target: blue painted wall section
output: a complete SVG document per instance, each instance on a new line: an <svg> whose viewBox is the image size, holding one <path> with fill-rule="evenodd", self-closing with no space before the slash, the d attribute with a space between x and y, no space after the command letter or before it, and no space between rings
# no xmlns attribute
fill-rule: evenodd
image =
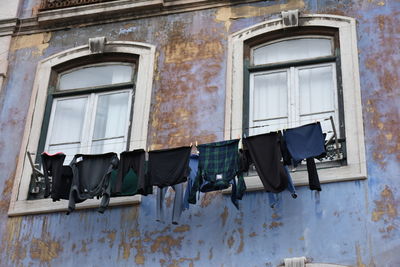
<svg viewBox="0 0 400 267"><path fill-rule="evenodd" d="M400 266L400 178L400 89L400 2L387 0L352 1L314 0L303 1L285 0L265 2L121 22L18 37L14 38L6 87L0 92L0 207L0 266L264 266L277 266L285 257L308 256L312 261L357 266ZM282 8L287 9L299 8L305 13L339 14L356 18L358 39L362 104L366 142L368 180L325 184L320 194L311 192L305 187L298 187L299 198L294 200L287 193L283 193L281 203L273 209L269 208L267 195L262 192L252 192L245 195L239 211L233 207L228 196L215 193L204 195L198 205L183 213L180 226L155 222L155 197L144 197L141 204L137 206L109 208L103 215L91 210L77 211L68 216L63 213L8 218L7 214L18 156L36 68L38 61L61 51L87 43L89 37L106 36L108 40L128 40L150 43L157 46L157 53L148 140L154 149L185 145L195 141L202 142L216 141L223 139L227 39L229 34L267 19L274 18ZM22 13L29 16L37 1L25 1ZM170 208L172 201L169 195L167 203Z"/></svg>

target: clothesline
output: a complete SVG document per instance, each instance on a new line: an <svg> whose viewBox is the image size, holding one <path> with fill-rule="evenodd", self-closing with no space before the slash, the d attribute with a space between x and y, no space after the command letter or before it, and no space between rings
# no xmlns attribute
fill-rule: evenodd
<svg viewBox="0 0 400 267"><path fill-rule="evenodd" d="M82 148L97 147L109 145L122 144L128 143L125 141L119 141L117 142L111 142L104 144L93 144L92 142L92 145L81 145L71 146L67 148L69 149ZM280 122L282 123L273 123L255 126L248 127L242 128L235 128L230 130L252 129L267 127L272 125L276 125L287 124L287 123ZM130 143L134 142L147 141L147 139L132 139L128 142ZM313 122L322 121L326 121L331 119L329 118L323 118L325 119L317 120L304 120L307 121L315 121ZM291 121L294 122L305 122L303 121ZM333 133L333 131L329 131L326 133ZM213 131L216 132L226 132L224 131ZM175 138L179 138L181 136L179 136ZM61 145L66 145L64 144L58 144Z"/></svg>
<svg viewBox="0 0 400 267"><path fill-rule="evenodd" d="M278 125L287 124L290 122L281 122L279 123L272 123L261 125L254 126L248 127L243 128L245 129L250 129L266 127L273 125ZM313 119L303 120L291 121L291 123L296 122L308 122L312 121L316 122L321 121L326 121L331 119L329 118L323 118L325 119L317 120ZM237 128L239 129L234 129L237 130L242 128Z"/></svg>
<svg viewBox="0 0 400 267"><path fill-rule="evenodd" d="M271 193L268 195L271 208L279 201L275 194L287 189L291 192L293 198L298 198L288 166L296 167L301 161L306 160L310 190L322 191L314 158L326 153L321 125L317 123L294 128L284 133L285 143L280 143L282 136L280 132L275 132L242 139L247 149L238 154L239 139L220 141L217 146L212 143L199 147L200 153L199 157L191 157L191 147L182 147L151 152L147 156L144 150L129 151L120 154L110 153L84 156L77 154L69 165L63 165L66 154L48 155L42 153L43 173L42 175L30 159L34 174L44 176L45 188L45 197L51 195L53 201L64 199L69 199L68 213L75 209L75 203L91 198L103 197L98 211L103 213L108 204L111 193L115 196L125 196L138 194L145 195L153 193L153 187L157 185L157 220L161 221L165 189L169 186L173 186L175 191L174 210L184 206L178 203L185 201L185 207L195 203L199 192L210 192L228 188L232 185L231 200L235 207L239 209L238 200L242 200L246 187L243 173L253 165L266 191ZM81 190L81 179L88 179L93 188ZM177 223L183 208L173 215L172 223ZM136 189L132 191L130 185L125 184L125 180L137 184ZM188 180L185 196L183 198L183 183ZM91 173L93 169L102 170L96 175ZM116 170L116 175L113 179L110 174ZM175 170L174 175L170 175L171 169ZM128 175L131 171L137 175ZM63 175L71 179L62 179ZM79 179L74 179L79 172ZM335 129L331 116L333 130ZM40 178L34 181L40 183Z"/></svg>

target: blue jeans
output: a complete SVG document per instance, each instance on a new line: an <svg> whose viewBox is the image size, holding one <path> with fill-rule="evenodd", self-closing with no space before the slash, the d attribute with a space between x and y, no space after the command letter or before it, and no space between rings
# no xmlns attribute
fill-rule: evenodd
<svg viewBox="0 0 400 267"><path fill-rule="evenodd" d="M284 168L288 178L288 185L287 190L292 194L290 195L294 198L297 198L297 194L291 177L290 173L287 166L284 166ZM277 193L268 193L268 198L270 207L272 208L276 207L275 206L279 201L279 194Z"/></svg>

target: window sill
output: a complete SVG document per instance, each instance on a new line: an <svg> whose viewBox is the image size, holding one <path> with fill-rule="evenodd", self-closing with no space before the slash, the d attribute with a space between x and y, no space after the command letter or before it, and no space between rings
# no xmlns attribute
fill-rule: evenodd
<svg viewBox="0 0 400 267"><path fill-rule="evenodd" d="M10 208L8 212L8 216L20 216L34 214L40 214L58 212L67 212L68 201L65 200L54 202L50 199L41 199L39 200L19 200L14 203L11 203ZM110 200L109 208L113 206L134 205L140 204L141 200L141 195L124 197L112 198ZM82 203L76 204L76 210L89 209L98 208L100 203L100 199L89 199Z"/></svg>
<svg viewBox="0 0 400 267"><path fill-rule="evenodd" d="M361 180L367 179L367 174L355 170L354 166L347 166L325 169L319 169L318 172L321 184L330 183L350 181ZM244 178L246 183L247 192L254 191L264 191L263 185L258 175L251 175ZM290 174L292 178L293 182L295 186L308 186L308 175L307 171L298 171L292 172L291 170ZM231 194L231 188L230 188L223 191L224 194Z"/></svg>

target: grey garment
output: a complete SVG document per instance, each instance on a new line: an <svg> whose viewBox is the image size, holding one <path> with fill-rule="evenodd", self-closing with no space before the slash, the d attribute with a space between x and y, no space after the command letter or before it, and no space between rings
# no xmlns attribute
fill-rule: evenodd
<svg viewBox="0 0 400 267"><path fill-rule="evenodd" d="M183 183L182 183L171 186L175 192L174 203L173 202L172 215L172 223L174 224L178 224L178 222L183 210L183 192L184 190ZM165 206L165 198L167 191L168 187L165 187L161 188L157 187L156 206L156 213L157 221L164 222L165 214L166 211Z"/></svg>
<svg viewBox="0 0 400 267"><path fill-rule="evenodd" d="M76 154L70 164L71 165L73 176L69 198L69 201L67 215L75 209L75 204L95 197L102 198L100 206L98 210L101 214L104 212L109 203L111 192L111 185L110 180L111 172L117 168L119 160L116 153L107 153L103 154Z"/></svg>

